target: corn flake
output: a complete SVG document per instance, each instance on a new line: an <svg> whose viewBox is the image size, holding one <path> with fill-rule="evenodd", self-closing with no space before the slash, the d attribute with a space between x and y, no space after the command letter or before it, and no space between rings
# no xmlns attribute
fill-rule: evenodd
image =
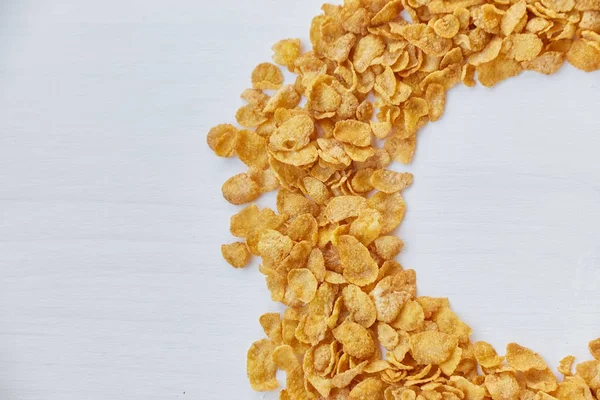
<svg viewBox="0 0 600 400"><path fill-rule="evenodd" d="M374 282L378 275L378 267L369 252L367 248L354 237L347 235L343 235L338 239L336 247L337 247L343 267L343 277L349 282L359 286L364 286Z"/></svg>
<svg viewBox="0 0 600 400"><path fill-rule="evenodd" d="M342 345L345 353L360 360L366 359L372 356L375 351L375 344L368 330L358 323L346 321L335 329L333 331L334 336Z"/></svg>
<svg viewBox="0 0 600 400"><path fill-rule="evenodd" d="M221 246L221 252L226 261L231 265L236 268L241 268L245 267L248 263L251 257L251 255L247 248L245 244L241 242L236 242L229 244L225 244Z"/></svg>
<svg viewBox="0 0 600 400"><path fill-rule="evenodd" d="M230 178L223 184L222 189L223 197L232 204L237 205L251 202L260 196L261 192L260 188L256 182L246 173L241 173Z"/></svg>
<svg viewBox="0 0 600 400"><path fill-rule="evenodd" d="M232 125L228 124L221 124L211 129L207 136L207 142L209 146L215 153L217 155L221 157L229 157L233 156L235 147L236 138L238 131L238 129Z"/></svg>
<svg viewBox="0 0 600 400"><path fill-rule="evenodd" d="M301 43L300 39L286 39L280 41L273 45L272 49L274 53L273 56L273 61L278 64L282 66L286 66L290 71L293 71L296 59L300 56L301 52Z"/></svg>
<svg viewBox="0 0 600 400"><path fill-rule="evenodd" d="M276 367L272 359L272 355L275 348L275 344L268 339L262 339L252 344L247 354L247 372L249 380L253 389L257 391L270 391L280 387L276 379L275 380Z"/></svg>

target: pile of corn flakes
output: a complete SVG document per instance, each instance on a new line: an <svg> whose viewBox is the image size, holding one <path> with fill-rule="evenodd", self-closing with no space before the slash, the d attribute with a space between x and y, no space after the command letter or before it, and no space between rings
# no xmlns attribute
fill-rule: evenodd
<svg viewBox="0 0 600 400"><path fill-rule="evenodd" d="M256 341L247 352L247 372L252 387L258 391L277 390L276 370L284 370L288 377L279 399L452 400L600 400L600 337L588 345L594 360L574 365L574 356L565 357L557 370L565 377L560 381L537 353L511 342L502 357L486 342L470 342L471 329L453 312L447 299L417 296L415 270L404 269L395 259L405 243L392 234L402 221L406 210L401 192L413 183L413 175L386 169L392 162L411 163L420 127L443 116L447 90L458 84L492 86L527 69L548 75L557 72L566 60L582 71L600 70L600 0L346 0L343 5L323 5L323 14L314 18L309 32L313 50L303 51L299 39L285 39L273 45L273 61L297 75L295 82L285 85L280 67L271 63L259 64L251 74L252 87L240 95L247 103L235 113L241 129L229 124L219 125L208 132L208 145L220 157L237 156L249 169L227 180L221 188L225 199L235 205L251 203L263 193L277 190L277 211L250 204L231 218L231 234L241 240L221 247L225 260L237 269L246 266L253 255L261 257L260 273L264 274L272 300L288 306L284 313L266 313L259 318L267 338Z"/></svg>

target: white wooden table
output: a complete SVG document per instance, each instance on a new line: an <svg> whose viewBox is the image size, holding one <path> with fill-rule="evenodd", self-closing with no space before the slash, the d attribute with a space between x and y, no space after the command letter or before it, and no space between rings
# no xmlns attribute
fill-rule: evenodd
<svg viewBox="0 0 600 400"><path fill-rule="evenodd" d="M4 0L0 6L0 400L58 400L275 399L275 395L252 393L245 376L246 349L263 334L257 320L261 313L281 309L271 302L256 265L237 271L222 262L218 245L230 241L228 218L237 209L221 199L220 186L227 177L242 170L241 162L214 158L205 144L205 135L211 126L232 120L255 63L269 60L271 44L284 37L306 38L311 17L318 13L321 0L223 0L216 2L204 0ZM400 262L417 270L422 295L449 296L458 313L474 328L474 339L486 339L501 349L512 340L540 351L552 364L571 352L586 358L587 341L600 335L600 73L585 74L568 67L553 78L526 73L491 90L459 88L452 91L444 118L420 133L418 155L409 170L416 174L415 185L407 192L408 214L400 232L407 245ZM273 197L260 200L265 205L273 203Z"/></svg>

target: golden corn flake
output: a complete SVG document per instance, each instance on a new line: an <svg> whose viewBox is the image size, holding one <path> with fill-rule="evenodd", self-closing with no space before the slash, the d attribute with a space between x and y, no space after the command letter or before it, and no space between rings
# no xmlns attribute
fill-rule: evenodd
<svg viewBox="0 0 600 400"><path fill-rule="evenodd" d="M242 130L238 132L234 147L236 155L238 156L240 160L250 167L254 167L263 170L268 168L268 155L266 149L266 145L267 141L262 137L252 131L246 130Z"/></svg>
<svg viewBox="0 0 600 400"><path fill-rule="evenodd" d="M423 365L433 364L438 365L448 360L452 355L458 344L457 339L450 335L441 332L431 331L424 331L426 332L417 333L410 336L410 353L416 362Z"/></svg>
<svg viewBox="0 0 600 400"><path fill-rule="evenodd" d="M575 356L569 355L571 356L567 356L560 360L559 364L558 369L559 372L566 376L571 376L572 374L572 368L574 364L575 360Z"/></svg>
<svg viewBox="0 0 600 400"><path fill-rule="evenodd" d="M384 382L377 378L374 377L370 377L363 380L353 387L349 394L349 399L364 400L384 400L383 393L386 386Z"/></svg>
<svg viewBox="0 0 600 400"><path fill-rule="evenodd" d="M350 159L357 162L363 162L367 160L375 154L375 149L371 147L360 147L352 145L353 144L343 143L344 150Z"/></svg>
<svg viewBox="0 0 600 400"><path fill-rule="evenodd" d="M384 145L384 148L393 159L404 164L407 164L411 162L416 148L416 136L414 135L407 138L402 138L397 136L391 135L387 139Z"/></svg>
<svg viewBox="0 0 600 400"><path fill-rule="evenodd" d="M381 233L386 234L392 231L400 224L404 217L406 207L403 199L400 193L396 192L396 193L389 194L381 192L378 192L368 200L368 206L380 212L383 219Z"/></svg>
<svg viewBox="0 0 600 400"><path fill-rule="evenodd" d="M346 34L341 36L334 41L331 45L327 47L326 51L327 57L339 63L342 63L347 60L352 49L357 40L355 35L351 33Z"/></svg>
<svg viewBox="0 0 600 400"><path fill-rule="evenodd" d="M358 323L346 321L342 324L332 331L334 336L342 345L344 352L353 357L364 360L372 356L375 351L375 344L368 330Z"/></svg>
<svg viewBox="0 0 600 400"><path fill-rule="evenodd" d="M470 64L465 64L462 69L461 74L461 80L464 85L468 87L472 87L476 85L475 76L474 78L476 69L474 65Z"/></svg>
<svg viewBox="0 0 600 400"><path fill-rule="evenodd" d="M282 341L282 322L281 317L279 313L265 313L259 318L259 322L268 338L272 340L276 344L280 344Z"/></svg>
<svg viewBox="0 0 600 400"><path fill-rule="evenodd" d="M251 257L251 255L247 248L245 244L241 242L237 242L229 244L225 244L221 246L221 251L222 255L227 262L231 265L236 268L241 268L245 267L248 263Z"/></svg>
<svg viewBox="0 0 600 400"><path fill-rule="evenodd" d="M269 229L262 231L257 247L258 247L259 254L267 265L273 265L281 262L288 256L294 245L294 242L288 237L275 230Z"/></svg>
<svg viewBox="0 0 600 400"><path fill-rule="evenodd" d="M591 354L595 359L600 361L600 338L597 338L597 339L590 341L588 345L589 350Z"/></svg>
<svg viewBox="0 0 600 400"><path fill-rule="evenodd" d="M547 367L543 369L531 369L522 373L525 380L527 387L534 390L541 390L545 392L553 392L557 387L557 382L556 375Z"/></svg>
<svg viewBox="0 0 600 400"><path fill-rule="evenodd" d="M527 371L533 369L541 370L547 368L547 366L543 359L536 353L529 349L514 343L508 343L506 351L506 360L511 367L518 371Z"/></svg>
<svg viewBox="0 0 600 400"><path fill-rule="evenodd" d="M248 102L248 104L252 106L261 110L263 109L269 100L269 96L261 90L257 89L247 89L241 94L240 98Z"/></svg>
<svg viewBox="0 0 600 400"><path fill-rule="evenodd" d="M434 29L425 24L411 24L409 25L404 25L398 29L398 33L404 37L409 42L420 49L428 55L440 57L445 55L452 48L452 42L450 39L439 36L434 30Z"/></svg>
<svg viewBox="0 0 600 400"><path fill-rule="evenodd" d="M366 208L360 211L358 217L351 223L349 231L350 235L356 237L363 245L367 246L377 238L381 232L382 218L380 213L375 210Z"/></svg>
<svg viewBox="0 0 600 400"><path fill-rule="evenodd" d="M286 66L292 72L294 68L294 64L296 60L300 55L301 51L301 43L300 39L286 39L280 41L273 45L272 49L274 53L273 56L273 61L278 64L282 66Z"/></svg>
<svg viewBox="0 0 600 400"><path fill-rule="evenodd" d="M487 63L497 58L500 53L502 47L503 41L500 37L494 37L485 47L485 48L478 52L473 54L469 58L469 63L476 66L482 64Z"/></svg>
<svg viewBox="0 0 600 400"><path fill-rule="evenodd" d="M280 69L276 65L269 63L261 63L256 67L252 73L251 79L253 88L258 89L279 89L283 83L283 75Z"/></svg>
<svg viewBox="0 0 600 400"><path fill-rule="evenodd" d="M581 39L574 42L567 54L567 60L575 67L581 70L588 72L594 71L600 69L600 43L582 39Z"/></svg>
<svg viewBox="0 0 600 400"><path fill-rule="evenodd" d="M373 104L367 100L362 101L357 108L356 112L356 116L357 120L368 123L371 119L374 111Z"/></svg>
<svg viewBox="0 0 600 400"><path fill-rule="evenodd" d="M512 34L519 23L526 14L526 0L521 0L513 4L506 12L502 18L501 23L501 31L504 36L508 36Z"/></svg>
<svg viewBox="0 0 600 400"><path fill-rule="evenodd" d="M283 189L279 191L277 198L277 208L280 214L289 216L290 217L296 217L308 213L314 216L318 214L318 205L301 194L292 192Z"/></svg>
<svg viewBox="0 0 600 400"><path fill-rule="evenodd" d="M450 39L457 35L460 29L460 21L454 14L448 14L443 17L439 19L434 23L433 27L436 34L440 37Z"/></svg>
<svg viewBox="0 0 600 400"><path fill-rule="evenodd" d="M229 178L222 186L222 194L225 199L232 204L238 205L248 203L254 200L260 196L261 192L260 188L256 182L252 180L248 174L242 173Z"/></svg>
<svg viewBox="0 0 600 400"><path fill-rule="evenodd" d="M325 210L325 214L328 220L333 223L339 222L349 218L357 217L362 209L367 208L367 200L361 196L338 196L330 200Z"/></svg>
<svg viewBox="0 0 600 400"><path fill-rule="evenodd" d="M419 329L423 325L424 321L424 312L422 308L419 303L415 301L409 300L404 304L399 313L397 319L390 323L390 325L395 328L403 331L410 332Z"/></svg>
<svg viewBox="0 0 600 400"><path fill-rule="evenodd" d="M493 400L509 399L513 399L517 400L519 395L520 389L517 379L509 372L503 372L496 375L487 375L485 378L485 386L487 389Z"/></svg>
<svg viewBox="0 0 600 400"><path fill-rule="evenodd" d="M384 260L391 260L397 256L400 253L404 246L404 242L399 238L395 236L381 236L374 240L373 244L375 249L376 254Z"/></svg>
<svg viewBox="0 0 600 400"><path fill-rule="evenodd" d="M273 113L280 109L292 109L298 105L301 99L300 94L296 90L294 86L290 85L285 85L278 90L273 97L268 100L263 109L263 113Z"/></svg>
<svg viewBox="0 0 600 400"><path fill-rule="evenodd" d="M503 362L504 358L499 356L494 348L488 343L481 341L474 343L474 353L478 363L485 368L491 368L495 367L499 365Z"/></svg>
<svg viewBox="0 0 600 400"><path fill-rule="evenodd" d="M248 127L257 127L268 120L267 116L259 109L254 106L250 105L245 105L238 109L236 116L236 120L241 126Z"/></svg>
<svg viewBox="0 0 600 400"><path fill-rule="evenodd" d="M345 308L346 308L352 317L353 321L367 328L369 328L375 322L377 314L375 306L369 296L361 290L358 286L350 284L343 289L342 294Z"/></svg>
<svg viewBox="0 0 600 400"><path fill-rule="evenodd" d="M352 61L355 68L358 73L364 73L370 65L372 60L381 55L385 49L385 45L383 41L380 37L373 35L367 35L358 41L355 47Z"/></svg>
<svg viewBox="0 0 600 400"><path fill-rule="evenodd" d="M530 61L522 62L523 69L535 71L546 75L550 75L556 73L562 66L564 62L565 57L564 53L551 51L549 51L540 55L534 59Z"/></svg>
<svg viewBox="0 0 600 400"><path fill-rule="evenodd" d="M221 157L229 157L233 156L235 147L236 137L238 129L232 125L228 124L221 124L211 129L207 136L207 142L209 146L215 153L217 155Z"/></svg>
<svg viewBox="0 0 600 400"><path fill-rule="evenodd" d="M375 281L378 275L378 266L371 256L367 248L354 237L347 235L343 235L338 240L337 247L343 267L343 277L349 282L359 286L365 286Z"/></svg>
<svg viewBox="0 0 600 400"><path fill-rule="evenodd" d="M492 61L478 65L476 69L479 81L486 87L491 87L510 77L518 75L523 70L520 64L514 60L500 56Z"/></svg>
<svg viewBox="0 0 600 400"><path fill-rule="evenodd" d="M297 151L307 146L315 129L314 122L309 116L303 115L298 115L284 122L269 138L269 145L271 150L278 151Z"/></svg>
<svg viewBox="0 0 600 400"><path fill-rule="evenodd" d="M371 129L369 124L363 122L351 120L337 122L335 127L334 134L335 139L342 142L349 143L353 145L361 147L368 146L371 144Z"/></svg>
<svg viewBox="0 0 600 400"><path fill-rule="evenodd" d="M398 192L405 189L413 183L413 175L410 173L401 173L389 170L380 169L375 171L370 178L370 182L373 187L381 192L389 194Z"/></svg>
<svg viewBox="0 0 600 400"><path fill-rule="evenodd" d="M272 355L275 348L275 344L268 339L262 339L252 344L247 354L247 374L252 388L257 391L270 391L280 387L275 377L276 371L276 367L272 359Z"/></svg>
<svg viewBox="0 0 600 400"><path fill-rule="evenodd" d="M310 302L315 297L318 285L318 281L309 269L293 269L287 274L288 288L288 293L290 293L291 299L300 301L306 304Z"/></svg>
<svg viewBox="0 0 600 400"><path fill-rule="evenodd" d="M523 34L514 34L505 39L507 42L508 50L506 53L507 57L519 61L532 61L541 51L544 43L535 34L529 33Z"/></svg>
<svg viewBox="0 0 600 400"><path fill-rule="evenodd" d="M296 151L271 151L271 156L280 162L284 164L290 165L298 167L306 166L315 162L318 158L319 154L316 145L313 143L309 143L308 145Z"/></svg>

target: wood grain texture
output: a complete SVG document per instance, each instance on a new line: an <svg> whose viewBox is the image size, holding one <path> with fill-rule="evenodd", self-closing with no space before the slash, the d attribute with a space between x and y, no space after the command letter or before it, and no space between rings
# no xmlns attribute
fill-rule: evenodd
<svg viewBox="0 0 600 400"><path fill-rule="evenodd" d="M205 134L213 124L231 122L254 65L269 58L271 43L288 36L306 39L310 18L318 12L321 0L293 1L257 0L253 1L65 0L6 0L0 6L0 400L137 399L275 399L275 395L252 393L245 377L245 353L251 342L263 336L257 320L261 313L281 309L270 301L256 264L239 272L222 262L218 245L232 240L228 231L229 216L237 210L221 199L220 186L225 179L243 168L239 162L214 158L205 144ZM446 117L422 131L415 163L405 169L415 172L415 185L406 194L409 212L400 233L407 244L400 262L417 270L422 294L450 297L458 312L474 327L476 339L486 339L500 347L514 340L538 350L553 362L570 352L584 357L587 340L600 335L600 260L599 73L587 74L568 68L551 78L527 73L492 90L459 88L450 93ZM261 200L261 204L273 204L272 196Z"/></svg>

